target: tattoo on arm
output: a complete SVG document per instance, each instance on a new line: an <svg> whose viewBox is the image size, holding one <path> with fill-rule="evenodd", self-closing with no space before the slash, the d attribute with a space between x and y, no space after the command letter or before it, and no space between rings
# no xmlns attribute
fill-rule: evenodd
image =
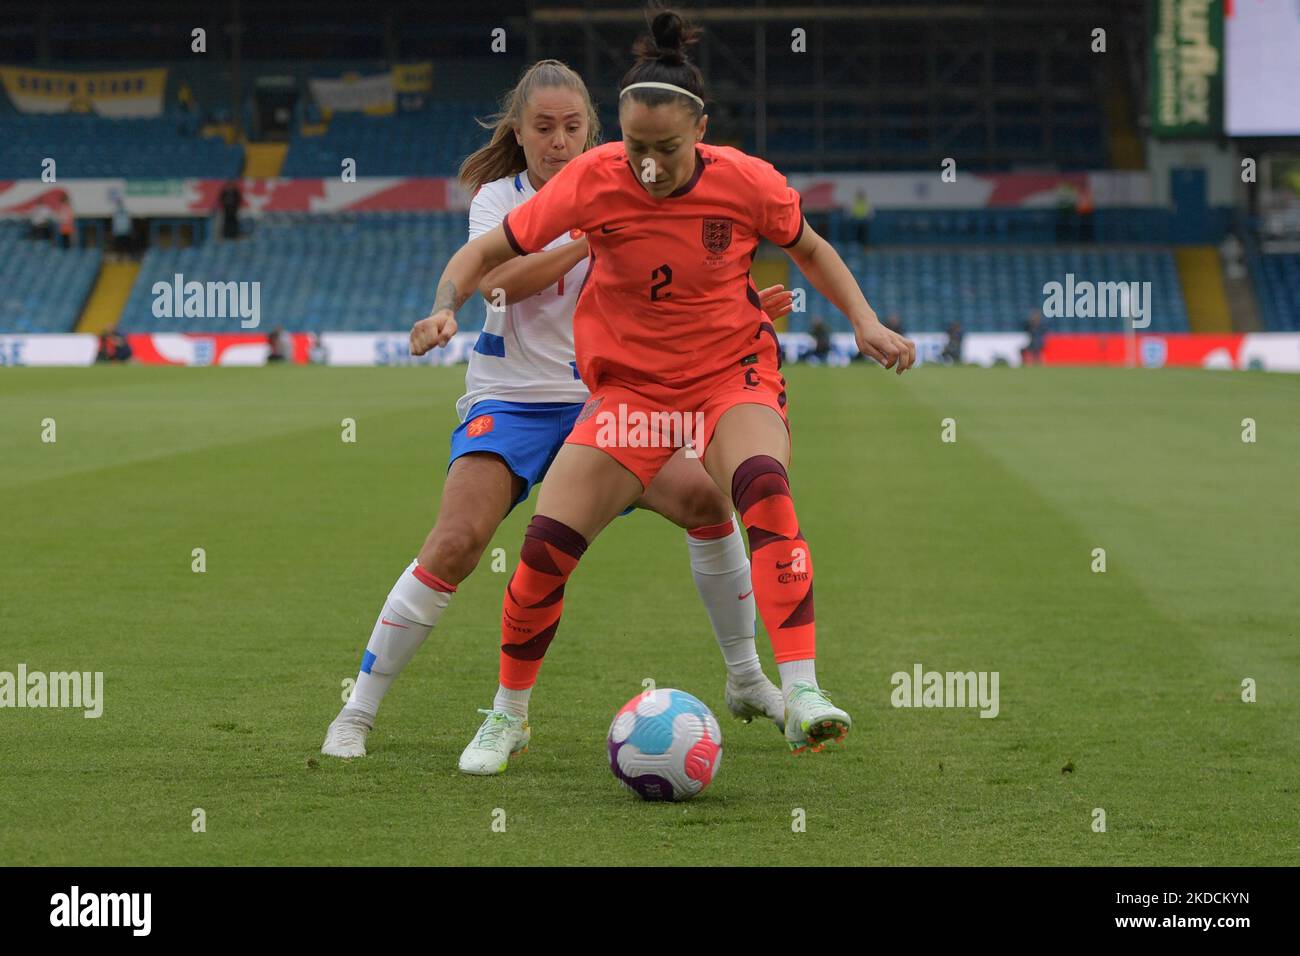
<svg viewBox="0 0 1300 956"><path fill-rule="evenodd" d="M468 296L458 293L454 281L448 280L442 283L437 292L432 310L434 313L447 308L454 312L465 302Z"/></svg>

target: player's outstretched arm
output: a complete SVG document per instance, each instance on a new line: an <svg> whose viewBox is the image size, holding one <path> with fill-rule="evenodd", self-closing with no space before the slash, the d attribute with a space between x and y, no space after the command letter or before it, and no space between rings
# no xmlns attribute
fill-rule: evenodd
<svg viewBox="0 0 1300 956"><path fill-rule="evenodd" d="M474 239L462 247L452 256L440 277L434 304L429 316L416 322L411 330L410 341L412 354L418 356L447 343L458 329L453 313L467 300L483 279L493 269L517 255L499 226Z"/></svg>
<svg viewBox="0 0 1300 956"><path fill-rule="evenodd" d="M500 295L504 296L504 304L514 304L555 284L575 266L589 255L587 239L583 237L557 249L535 253L506 262L491 270L479 284L479 293L490 303L500 303Z"/></svg>
<svg viewBox="0 0 1300 956"><path fill-rule="evenodd" d="M852 274L834 248L805 223L801 238L787 252L816 288L849 319L854 328L857 345L861 352L875 359L887 368L895 367L899 374L915 364L915 347L912 342L884 327L862 293Z"/></svg>

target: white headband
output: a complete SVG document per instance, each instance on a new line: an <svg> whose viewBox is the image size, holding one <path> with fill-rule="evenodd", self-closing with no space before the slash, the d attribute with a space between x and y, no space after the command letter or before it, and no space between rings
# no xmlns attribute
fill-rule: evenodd
<svg viewBox="0 0 1300 956"><path fill-rule="evenodd" d="M697 95L683 88L672 84L660 82L646 81L631 84L620 91L620 97L629 91L640 88L652 88L665 90L681 94L686 96L697 102L702 110L704 106L703 100Z"/></svg>

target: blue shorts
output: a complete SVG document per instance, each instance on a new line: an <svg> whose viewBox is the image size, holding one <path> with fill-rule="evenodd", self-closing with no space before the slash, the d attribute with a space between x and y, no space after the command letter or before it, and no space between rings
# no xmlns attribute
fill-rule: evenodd
<svg viewBox="0 0 1300 956"><path fill-rule="evenodd" d="M474 403L465 421L451 435L448 470L457 458L470 452L488 452L500 456L514 474L523 479L524 485L512 508L528 498L534 485L541 482L574 425L585 403L527 403L487 400Z"/></svg>

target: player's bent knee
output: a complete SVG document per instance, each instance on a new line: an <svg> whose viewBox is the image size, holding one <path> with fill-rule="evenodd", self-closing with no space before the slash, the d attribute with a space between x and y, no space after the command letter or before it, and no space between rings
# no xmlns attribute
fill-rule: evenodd
<svg viewBox="0 0 1300 956"><path fill-rule="evenodd" d="M420 565L428 571L453 583L459 583L472 573L487 546L490 537L481 534L469 524L457 522L445 525L440 523L422 549L418 558Z"/></svg>
<svg viewBox="0 0 1300 956"><path fill-rule="evenodd" d="M786 471L782 464L771 456L759 455L747 459L738 466L733 476L732 495L742 523L745 527L752 555L770 545L800 542L804 557L807 553L806 545L794 507Z"/></svg>
<svg viewBox="0 0 1300 956"><path fill-rule="evenodd" d="M724 496L710 480L708 484L692 491L687 502L688 512L687 519L683 526L688 529L707 526L714 526L730 522L732 517L732 503Z"/></svg>
<svg viewBox="0 0 1300 956"><path fill-rule="evenodd" d="M762 499L781 496L790 497L790 490L786 468L776 459L767 455L755 455L741 462L734 471L732 478L732 500L742 515L748 508Z"/></svg>
<svg viewBox="0 0 1300 956"><path fill-rule="evenodd" d="M732 518L732 509L729 500L710 482L706 485L685 488L671 495L663 494L645 495L635 503L639 507L655 511L685 530L728 523Z"/></svg>

